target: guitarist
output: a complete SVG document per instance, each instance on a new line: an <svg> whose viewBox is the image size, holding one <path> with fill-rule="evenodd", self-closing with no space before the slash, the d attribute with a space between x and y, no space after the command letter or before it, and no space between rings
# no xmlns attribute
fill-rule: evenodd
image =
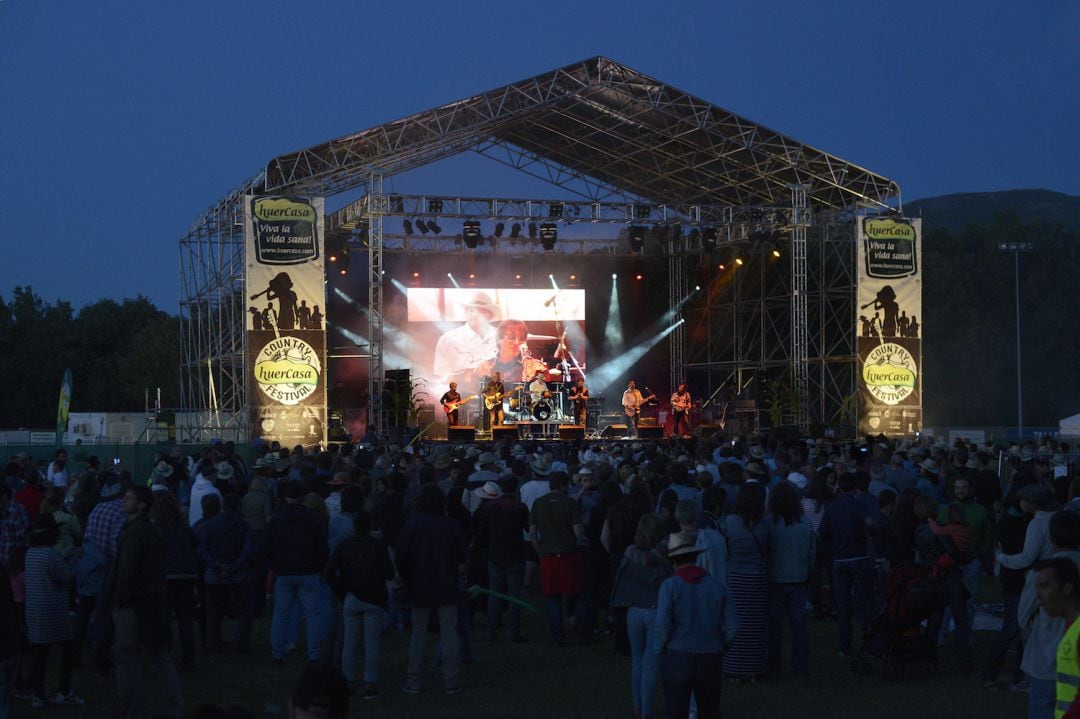
<svg viewBox="0 0 1080 719"><path fill-rule="evenodd" d="M483 391L485 405L492 430L497 425L501 425L504 419L503 402L502 402L505 391L500 372L495 372L492 378L485 387Z"/></svg>
<svg viewBox="0 0 1080 719"><path fill-rule="evenodd" d="M586 411L588 397L589 399L588 389L583 378L578 377L575 385L571 388L569 396L570 401L573 402L575 421L578 425L585 426L587 416Z"/></svg>
<svg viewBox="0 0 1080 719"><path fill-rule="evenodd" d="M448 426L454 426L458 425L459 415L459 409L461 397L457 390L457 382L450 382L448 391L442 395L439 401L443 406L446 412Z"/></svg>
<svg viewBox="0 0 1080 719"><path fill-rule="evenodd" d="M640 408L644 403L645 399L637 388L635 383L632 379L622 397L622 403L626 416L630 419L632 436L637 438L640 415Z"/></svg>
<svg viewBox="0 0 1080 719"><path fill-rule="evenodd" d="M672 436L690 436L689 411L691 407L692 401L691 395L688 391L685 383L680 383L676 391L671 396L671 404L673 420Z"/></svg>

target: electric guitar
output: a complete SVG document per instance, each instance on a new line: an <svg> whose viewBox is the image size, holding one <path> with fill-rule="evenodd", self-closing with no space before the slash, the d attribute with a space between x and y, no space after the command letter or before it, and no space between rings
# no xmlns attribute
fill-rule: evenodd
<svg viewBox="0 0 1080 719"><path fill-rule="evenodd" d="M491 395L484 395L484 401L485 407L489 410L493 409L502 401L504 394L502 391Z"/></svg>
<svg viewBox="0 0 1080 719"><path fill-rule="evenodd" d="M673 393L671 403L673 411L677 411L684 412L689 410L691 406L691 395L688 393L681 396L677 393Z"/></svg>
<svg viewBox="0 0 1080 719"><path fill-rule="evenodd" d="M636 405L624 405L625 414L628 416L636 416L640 411L640 407L644 405L649 401L655 398L655 394L651 394L647 397L645 397Z"/></svg>
<svg viewBox="0 0 1080 719"><path fill-rule="evenodd" d="M448 402L443 404L444 411L448 414L475 398L479 396L475 394L468 397L463 398L455 402Z"/></svg>

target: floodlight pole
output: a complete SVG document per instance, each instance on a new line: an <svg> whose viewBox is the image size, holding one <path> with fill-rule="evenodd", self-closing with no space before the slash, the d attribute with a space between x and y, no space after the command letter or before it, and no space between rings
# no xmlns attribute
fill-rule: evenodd
<svg viewBox="0 0 1080 719"><path fill-rule="evenodd" d="M999 250L1014 252L1014 273L1015 295L1016 323L1017 382L1017 391L1018 413L1017 419L1018 429L1018 441L1023 442L1023 415L1022 392L1022 370L1021 332L1019 254L1023 252L1030 252L1035 248L1032 242L1006 242L999 244Z"/></svg>

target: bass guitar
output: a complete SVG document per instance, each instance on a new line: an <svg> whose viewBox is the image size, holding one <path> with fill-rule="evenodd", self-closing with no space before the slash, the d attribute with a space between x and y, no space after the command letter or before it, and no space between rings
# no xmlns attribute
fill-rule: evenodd
<svg viewBox="0 0 1080 719"><path fill-rule="evenodd" d="M468 397L466 397L454 402L448 402L443 404L444 411L448 414L475 398L479 396L475 394Z"/></svg>

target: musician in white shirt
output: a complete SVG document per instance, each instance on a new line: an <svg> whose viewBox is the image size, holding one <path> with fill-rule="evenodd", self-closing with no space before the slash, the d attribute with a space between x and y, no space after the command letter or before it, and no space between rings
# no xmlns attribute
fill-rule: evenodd
<svg viewBox="0 0 1080 719"><path fill-rule="evenodd" d="M637 388L634 381L630 380L627 388L622 397L622 403L625 413L631 421L632 435L637 437L640 414L640 408L644 401L642 394Z"/></svg>
<svg viewBox="0 0 1080 719"><path fill-rule="evenodd" d="M672 436L690 436L689 410L692 402L690 393L688 391L685 383L680 383L676 391L671 396L671 406L673 419ZM684 430L680 433L680 427Z"/></svg>

